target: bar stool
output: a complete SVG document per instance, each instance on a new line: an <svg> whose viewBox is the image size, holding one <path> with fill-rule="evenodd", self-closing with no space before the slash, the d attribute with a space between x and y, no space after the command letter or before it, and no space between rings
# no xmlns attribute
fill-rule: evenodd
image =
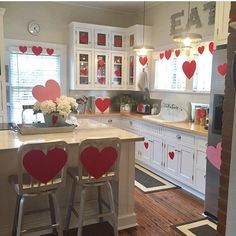
<svg viewBox="0 0 236 236"><path fill-rule="evenodd" d="M12 175L8 177L9 182L16 192L17 196L14 220L12 231L12 236L19 236L24 233L48 229L52 229L55 234L57 230L59 236L63 235L59 206L57 200L55 193L57 189L65 183L66 171L66 166L68 154L68 144L63 141L54 141L46 143L28 143L24 144L19 148L17 153L18 167L18 172L16 175ZM49 201L51 220L51 225L43 226L35 228L26 229L22 229L22 224L24 212L24 203L27 198L31 198L40 196L47 195Z"/></svg>
<svg viewBox="0 0 236 236"><path fill-rule="evenodd" d="M98 218L102 223L103 217L111 216L112 221L113 225L114 235L117 236L118 234L117 217L114 200L113 189L112 191L111 181L118 181L118 177L120 153L121 143L119 138L106 138L102 139L87 139L81 142L79 146L78 161L78 167L74 168L68 168L67 174L71 177L72 181L72 189L70 193L69 200L69 204L66 217L65 225L65 229L68 230L70 222L72 212L79 218L78 223L78 231L77 236L82 236L82 230L84 219ZM86 215L84 214L85 206L86 190L91 187L95 187L96 190L98 190L98 199L99 213L97 214L84 216ZM74 206L74 197L75 199L76 186L78 186L80 203L79 207L79 211L77 212ZM108 203L102 198L101 193L101 188L103 185L106 190L107 195L108 199ZM106 206L106 212L102 213L103 209L102 206Z"/></svg>

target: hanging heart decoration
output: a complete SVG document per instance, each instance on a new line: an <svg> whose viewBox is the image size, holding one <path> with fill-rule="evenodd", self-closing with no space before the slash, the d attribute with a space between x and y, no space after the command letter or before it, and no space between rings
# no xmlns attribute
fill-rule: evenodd
<svg viewBox="0 0 236 236"><path fill-rule="evenodd" d="M211 53L212 54L213 54L214 48L214 44L215 43L211 42L209 44L209 50Z"/></svg>
<svg viewBox="0 0 236 236"><path fill-rule="evenodd" d="M99 111L101 111L103 113L110 105L110 98L104 98L106 99L98 98L95 100L95 104Z"/></svg>
<svg viewBox="0 0 236 236"><path fill-rule="evenodd" d="M188 79L191 79L196 69L196 64L195 60L190 61L192 62L186 61L184 62L182 66L183 71Z"/></svg>
<svg viewBox="0 0 236 236"><path fill-rule="evenodd" d="M165 52L165 56L167 60L169 60L171 56L172 52L172 50L168 49L170 50L166 50Z"/></svg>
<svg viewBox="0 0 236 236"><path fill-rule="evenodd" d="M173 160L175 155L175 153L173 152L169 152L168 154L170 159Z"/></svg>
<svg viewBox="0 0 236 236"><path fill-rule="evenodd" d="M105 45L105 36L103 35L98 35L98 44L103 45Z"/></svg>
<svg viewBox="0 0 236 236"><path fill-rule="evenodd" d="M227 63L223 63L225 64L218 65L217 69L219 74L222 74L220 75L225 76L227 71Z"/></svg>
<svg viewBox="0 0 236 236"><path fill-rule="evenodd" d="M102 59L101 58L98 62L98 65L103 66L105 65L105 61Z"/></svg>
<svg viewBox="0 0 236 236"><path fill-rule="evenodd" d="M82 34L80 37L80 39L81 43L86 44L88 43L88 38L86 34Z"/></svg>
<svg viewBox="0 0 236 236"><path fill-rule="evenodd" d="M48 55L52 55L54 53L54 49L47 48L46 50Z"/></svg>
<svg viewBox="0 0 236 236"><path fill-rule="evenodd" d="M178 49L179 50L175 50L175 55L177 58L180 54L180 50Z"/></svg>
<svg viewBox="0 0 236 236"><path fill-rule="evenodd" d="M43 48L39 46L37 47L38 46L33 46L32 48L32 52L37 56L41 54L43 49L41 49Z"/></svg>
<svg viewBox="0 0 236 236"><path fill-rule="evenodd" d="M62 149L58 148L54 148L54 149L48 151L46 154L40 150L32 150L25 154L23 158L23 165L25 169L32 177L40 182L45 184L47 183L55 177L61 170L65 164L67 160L67 153Z"/></svg>
<svg viewBox="0 0 236 236"><path fill-rule="evenodd" d="M221 142L219 142L216 147L212 146L208 146L206 152L208 161L216 168L219 170L220 170L220 168L222 160L221 156L222 146Z"/></svg>
<svg viewBox="0 0 236 236"><path fill-rule="evenodd" d="M147 150L149 146L149 143L148 142L144 142L144 146Z"/></svg>
<svg viewBox="0 0 236 236"><path fill-rule="evenodd" d="M19 46L19 51L23 53L25 53L27 50L27 46Z"/></svg>
<svg viewBox="0 0 236 236"><path fill-rule="evenodd" d="M163 60L164 54L164 53L160 53L159 55L161 60L162 58Z"/></svg>
<svg viewBox="0 0 236 236"><path fill-rule="evenodd" d="M199 48L198 46L198 51L201 55L204 51L205 47L204 46L200 46Z"/></svg>
<svg viewBox="0 0 236 236"><path fill-rule="evenodd" d="M147 56L141 56L139 57L139 61L143 66L147 63L148 59Z"/></svg>
<svg viewBox="0 0 236 236"><path fill-rule="evenodd" d="M108 171L109 171L115 162L117 158L117 152L115 148L111 147L107 147L103 148L100 152L96 147L87 147L87 148L83 150L80 156L80 162L81 162L83 166L90 175L97 179L99 178Z"/></svg>
<svg viewBox="0 0 236 236"><path fill-rule="evenodd" d="M114 42L114 45L117 47L122 47L122 39L120 38L116 38Z"/></svg>
<svg viewBox="0 0 236 236"><path fill-rule="evenodd" d="M87 75L88 73L88 72L87 68L84 68L80 69L80 74L83 75Z"/></svg>

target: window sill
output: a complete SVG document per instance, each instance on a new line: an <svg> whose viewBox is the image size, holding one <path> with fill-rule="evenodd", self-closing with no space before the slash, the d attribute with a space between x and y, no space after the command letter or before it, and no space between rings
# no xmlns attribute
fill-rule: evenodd
<svg viewBox="0 0 236 236"><path fill-rule="evenodd" d="M189 94L204 95L210 95L210 92L206 92L202 91L203 92L199 91L186 90L180 91L182 90L165 90L153 89L149 91L151 92L166 93L170 93L185 94Z"/></svg>

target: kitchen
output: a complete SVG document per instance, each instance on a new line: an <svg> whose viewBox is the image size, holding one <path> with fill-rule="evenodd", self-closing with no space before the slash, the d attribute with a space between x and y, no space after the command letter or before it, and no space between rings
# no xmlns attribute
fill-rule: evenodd
<svg viewBox="0 0 236 236"><path fill-rule="evenodd" d="M122 12L105 9L101 2L101 7L87 6L83 6L84 2L78 6L60 3L24 3L2 2L0 7L6 9L4 17L4 32L5 44L8 50L15 49L11 46L25 46L29 47L38 46L55 50L55 54L60 54L62 67L61 77L62 93L78 98L80 96L93 96L103 98L118 96L123 93L130 95L135 98L142 97L145 93L139 92L135 83L135 88L128 88L123 84L119 87L119 81L114 84L115 88L108 88L112 83L109 86L102 81L101 85L96 86L94 78L91 85L86 84L87 88L78 84L79 79L73 81L71 71L76 68L73 64L74 59L72 55L75 46L71 32L82 22L86 24L97 24L92 30L101 30L103 34L108 21L110 27L107 31L114 31L114 26L117 32L121 32L121 28L130 28L130 33L135 29L131 27L137 24L143 24L143 4L140 4L139 14L131 13L127 13L129 8L127 4L127 10ZM184 110L189 109L190 103L210 104L210 96L209 92L193 92L194 85L202 88L200 83L196 83L196 79L185 79L185 81L179 81L179 86L185 86L185 91L166 91L167 89L161 90L157 88L159 81L154 81L155 75L155 61L163 62L168 62L166 55L162 61L160 59L160 54L179 48L178 44L173 41L173 35L171 35L171 30L181 29L185 28L188 8L188 2L172 2L168 3L162 2L158 3L154 2L146 5L145 23L153 28L145 30L145 42L152 45L155 49L149 64L151 69L147 72L149 80L150 96L151 100L160 108L160 100L165 101L171 101L170 105L174 104ZM207 142L207 132L202 125L200 132L191 131L189 133L181 127L173 130L172 124L161 123L161 126L148 120L132 119L138 116L133 117L126 113L120 117L114 114L107 114L105 110L104 115L96 116L89 116L105 123L111 123L127 130L145 136L144 142L153 141L153 135L155 138L155 142L161 146L163 142L160 138L167 136L171 139L173 138L173 131L181 134L182 140L177 145L182 147L186 146L182 141L187 139L187 146L186 152L197 151L204 152L204 141ZM191 32L198 33L203 37L202 41L199 46L205 46L205 53L200 56L206 55L207 62L212 55L209 51L208 47L214 39L215 46L226 44L227 33L227 27L216 18L216 21L222 31L217 41L214 36L214 25L211 21L212 11L212 7L205 2L197 2L190 5L191 9L196 7L197 11L192 14L194 24L191 27ZM191 181L192 175L187 172L177 174L184 178L184 181L177 180L177 185L184 183L182 187L190 191L200 198L204 198L204 193L198 190L205 187L197 185L194 178L194 183L189 184L186 182ZM135 149L137 161L151 170L155 172L156 170L152 169L153 163L149 163L145 156L151 155L145 152L142 156L143 150ZM28 33L28 25L33 19L36 24L33 28L41 27L39 33L35 35ZM100 46L100 54L96 54L98 56L110 54L110 49L101 50ZM92 51L94 57L96 50L85 47L84 50L89 56ZM126 50L112 50L116 56L122 57L122 52L127 51ZM174 182L176 172L171 175L163 175ZM136 73L142 73L143 66L139 65L139 69L135 67ZM16 106L15 119L21 119ZM3 89L3 104L10 104L6 102L5 92ZM225 8L221 4L219 9L227 9L229 10L229 3L223 3L228 6ZM3 114L7 115L7 106L3 105ZM196 24L199 24L199 19L202 27L196 28ZM8 65L10 70L14 70L14 66ZM222 33L226 34L225 38L220 38ZM127 53L132 53L132 49L128 49ZM172 165L169 170L175 171ZM176 18L176 14L184 14ZM6 52L6 61L9 61L8 57ZM5 116L2 122L7 122ZM227 61L219 61L222 64ZM95 71L96 65L92 65ZM73 88L73 82L77 83ZM231 133L233 123L231 121ZM204 170L200 168L199 173ZM152 36L147 36L150 32ZM151 132L155 130L155 135ZM215 147L217 143L212 143ZM222 81L221 76L218 80ZM157 159L155 163L159 163ZM146 132L139 132L145 130Z"/></svg>

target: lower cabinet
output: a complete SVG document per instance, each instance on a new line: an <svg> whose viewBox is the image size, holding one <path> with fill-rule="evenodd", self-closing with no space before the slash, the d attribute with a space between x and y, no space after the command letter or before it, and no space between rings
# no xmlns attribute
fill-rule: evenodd
<svg viewBox="0 0 236 236"><path fill-rule="evenodd" d="M153 140L153 154L152 161L155 168L159 170L163 170L165 164L164 157L164 142L162 138L155 137Z"/></svg>

